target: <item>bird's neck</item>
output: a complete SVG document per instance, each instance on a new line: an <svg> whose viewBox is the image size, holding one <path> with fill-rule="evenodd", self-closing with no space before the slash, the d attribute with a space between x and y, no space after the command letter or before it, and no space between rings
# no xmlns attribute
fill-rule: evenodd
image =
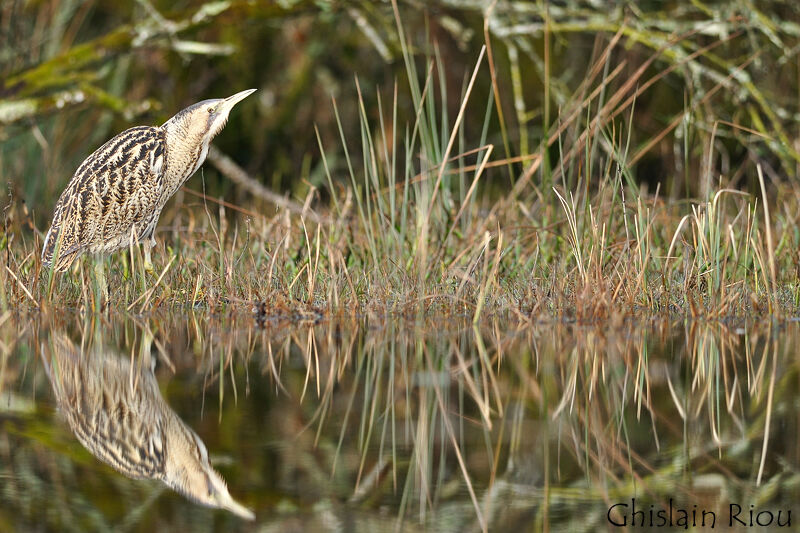
<svg viewBox="0 0 800 533"><path fill-rule="evenodd" d="M205 160L208 151L209 141L201 136L195 135L181 128L166 128L167 183L166 198L171 197L184 182L189 179Z"/></svg>

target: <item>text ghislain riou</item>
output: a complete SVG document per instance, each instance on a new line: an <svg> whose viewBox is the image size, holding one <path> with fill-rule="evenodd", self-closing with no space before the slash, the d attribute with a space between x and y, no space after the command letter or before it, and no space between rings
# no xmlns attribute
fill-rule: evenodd
<svg viewBox="0 0 800 533"><path fill-rule="evenodd" d="M607 513L608 522L611 526L622 527L644 527L651 528L666 527L699 528L732 527L791 527L791 509L766 509L732 503L716 511L701 509L694 505L689 508L677 507L671 497L667 507L638 503L634 497L629 502L619 502L610 506Z"/></svg>

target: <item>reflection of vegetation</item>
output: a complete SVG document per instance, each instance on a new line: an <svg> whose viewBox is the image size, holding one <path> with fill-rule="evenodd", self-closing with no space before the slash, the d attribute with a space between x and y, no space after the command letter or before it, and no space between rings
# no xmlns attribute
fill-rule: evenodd
<svg viewBox="0 0 800 533"><path fill-rule="evenodd" d="M633 497L659 505L671 498L717 510L738 501L774 508L791 506L795 452L793 401L797 368L790 355L798 330L793 324L777 339L772 329L744 325L735 328L701 323L621 323L616 329L543 325L511 333L490 322L478 328L456 320L409 323L378 319L250 329L248 319L168 315L138 322L82 326L84 343L89 350L103 327L105 341L136 354L150 346L148 328L156 333L152 345L164 361L157 373L170 381L164 390L171 406L215 449L235 458L224 474L272 528L316 528L333 520L352 528L393 529L395 525L452 531L480 529L481 520L491 531L547 523L553 528L593 530L603 526L609 504ZM173 527L195 517L201 531L212 528L206 511L178 498L161 497L149 487L127 485L76 451L70 440L53 428L46 381L21 348L2 356L2 446L0 452L6 504L0 511L0 522L23 525L46 498L58 513L47 519L54 529L68 517L90 529L123 522L145 529ZM64 320L44 315L41 326L14 319L3 324L3 336L22 334L22 348L41 328ZM146 362L134 355L134 368Z"/></svg>
<svg viewBox="0 0 800 533"><path fill-rule="evenodd" d="M71 171L96 146L131 123L158 123L189 102L247 87L259 87L258 111L222 137L207 172L169 206L159 233L162 281L134 281L127 258L112 260L112 303L138 310L167 303L268 305L302 313L347 308L408 313L441 308L474 316L504 312L524 320L542 313L589 322L633 309L719 315L792 311L798 300L794 250L800 241L796 216L798 151L791 141L797 113L797 77L788 71L799 48L790 6L775 1L753 5L659 3L610 9L570 2L558 6L506 0L479 7L448 2L383 4L364 2L190 2L177 9L166 3L137 0L117 9L90 3L10 2L4 12L0 114L3 124L0 169L11 185L3 232L8 268L0 269L0 305L6 309L52 300L80 307L90 300L79 269L65 279L43 284L38 256L41 229ZM275 215L263 184L290 190L291 197Z"/></svg>

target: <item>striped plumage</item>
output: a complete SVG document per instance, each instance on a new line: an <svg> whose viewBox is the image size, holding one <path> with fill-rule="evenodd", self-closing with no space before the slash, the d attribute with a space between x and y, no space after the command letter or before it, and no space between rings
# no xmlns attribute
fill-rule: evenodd
<svg viewBox="0 0 800 533"><path fill-rule="evenodd" d="M55 208L52 225L45 238L43 260L47 265L51 262L60 237L59 253L55 268L59 271L66 270L78 255L86 251L93 253L112 251L128 245L134 228L139 241L149 240L166 199L163 192L165 177L170 171L165 167L166 135L162 127L135 127L122 132L103 145L83 162L62 194Z"/></svg>
<svg viewBox="0 0 800 533"><path fill-rule="evenodd" d="M109 253L137 242L144 244L148 263L150 247L154 244L153 233L164 205L204 162L211 141L223 128L233 106L255 90L251 89L225 99L205 100L182 110L160 127L141 126L131 128L114 137L89 156L78 168L56 204L52 223L43 243L42 259L46 267L55 261L54 268L58 271L66 271L76 258L86 252L96 254Z"/></svg>
<svg viewBox="0 0 800 533"><path fill-rule="evenodd" d="M244 518L253 519L253 513L233 500L224 481L209 463L206 447L195 432L182 421L163 399L150 364L135 363L132 367L130 359L114 354L103 353L99 350L83 353L65 335L54 335L51 358L42 357L60 411L81 444L95 456L126 476L136 479L158 479L176 491L203 505L226 509Z"/></svg>

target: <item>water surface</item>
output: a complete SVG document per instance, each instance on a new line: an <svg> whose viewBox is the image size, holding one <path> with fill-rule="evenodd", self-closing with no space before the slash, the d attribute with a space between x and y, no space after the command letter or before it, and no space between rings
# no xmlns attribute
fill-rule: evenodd
<svg viewBox="0 0 800 533"><path fill-rule="evenodd" d="M174 528L196 531L452 531L509 530L596 531L630 519L633 510L647 527L660 528L659 510L683 530L681 518L716 520L716 527L745 528L736 520L800 520L798 501L798 393L797 322L704 321L683 319L624 319L598 325L488 321L476 326L456 316L416 321L382 316L299 319L202 311L88 318L72 312L1 316L0 332L0 530L104 531L158 531ZM150 413L187 439L197 437L239 508L217 509L197 504L185 484L208 489L210 473L190 474L203 458L182 460L183 488L149 477L165 454L177 453L177 437L152 438L152 427L134 420L135 413ZM102 393L88 393L104 384L117 384ZM247 508L255 513L255 521L246 520Z"/></svg>

